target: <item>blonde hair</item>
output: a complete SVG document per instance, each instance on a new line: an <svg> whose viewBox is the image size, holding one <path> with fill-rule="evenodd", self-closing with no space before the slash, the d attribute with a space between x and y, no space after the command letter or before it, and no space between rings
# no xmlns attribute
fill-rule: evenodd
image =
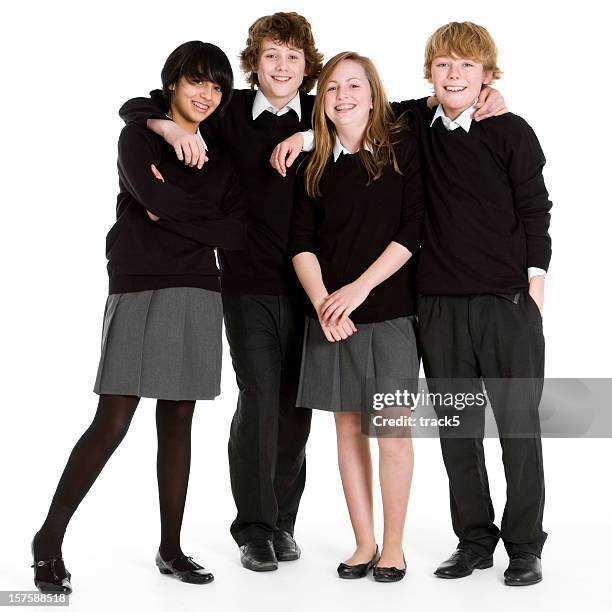
<svg viewBox="0 0 612 612"><path fill-rule="evenodd" d="M450 22L436 30L429 38L426 43L424 64L424 74L426 79L431 79L431 66L434 58L442 56L471 59L483 64L483 71L492 71L492 80L496 80L501 77L502 72L497 64L497 48L491 35L485 28L471 22Z"/></svg>
<svg viewBox="0 0 612 612"><path fill-rule="evenodd" d="M328 83L336 67L343 61L349 60L359 63L363 68L370 84L373 104L358 154L360 160L366 170L368 177L368 185L381 177L384 167L391 162L396 172L400 172L393 146L392 136L406 126L403 118L395 119L387 99L383 84L373 63L370 59L353 52L343 52L336 55L325 64L319 76L316 97L312 115L312 124L315 136L314 149L308 159L305 171L305 186L307 194L312 198L321 197L320 181L333 149L337 131L332 121L326 116L324 101ZM365 150L371 148L371 154Z"/></svg>

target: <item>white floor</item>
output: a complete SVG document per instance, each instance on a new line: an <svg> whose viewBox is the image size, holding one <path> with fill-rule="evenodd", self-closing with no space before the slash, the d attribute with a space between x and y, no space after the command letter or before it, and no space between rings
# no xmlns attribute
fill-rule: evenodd
<svg viewBox="0 0 612 612"><path fill-rule="evenodd" d="M243 570L228 527L234 513L226 466L226 433L232 411L200 407L194 426L193 466L183 532L183 549L214 572L216 581L209 585L188 585L159 574L153 562L158 536L158 512L155 473L155 436L151 401L138 410L127 437L75 515L65 540L63 553L74 580L70 608L90 612L114 610L258 610L276 609L296 611L369 610L384 604L385 609L511 610L600 611L612 609L612 592L608 578L610 497L607 472L610 463L609 440L544 440L547 501L545 528L550 533L543 555L544 582L531 587L511 588L502 584L507 557L501 545L496 552L495 567L454 582L434 578L432 569L452 552L455 542L450 526L446 482L437 440L416 440L416 466L405 539L408 570L405 580L396 584L376 584L371 578L346 582L337 578L334 567L352 551L352 537L335 462L334 434L330 414L316 414L310 443L308 481L295 534L303 552L300 561L281 564L279 571L259 574ZM0 590L33 590L29 543L44 514L71 446L91 416L90 410L78 418L67 418L64 433L41 413L36 443L13 437L3 448L3 491L0 572ZM503 502L504 482L497 440L486 441L491 490L500 516ZM43 449L35 462L31 454L36 444ZM382 516L377 496L377 520ZM53 432L56 443L44 431Z"/></svg>

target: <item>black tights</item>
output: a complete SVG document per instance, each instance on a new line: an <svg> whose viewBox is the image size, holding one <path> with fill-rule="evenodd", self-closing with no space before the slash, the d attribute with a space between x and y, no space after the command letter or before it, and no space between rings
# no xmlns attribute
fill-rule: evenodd
<svg viewBox="0 0 612 612"><path fill-rule="evenodd" d="M57 487L46 519L36 536L34 544L34 554L37 561L61 556L61 546L67 526L74 512L91 487L113 453L125 436L140 399L134 396L101 395L96 413L91 424L75 445ZM183 554L180 545L180 533L189 477L191 449L191 427L195 401L180 401L157 400L156 415L158 443L157 470L161 525L160 553L166 561ZM181 568L181 562L176 563L177 570ZM38 571L47 570L47 565Z"/></svg>

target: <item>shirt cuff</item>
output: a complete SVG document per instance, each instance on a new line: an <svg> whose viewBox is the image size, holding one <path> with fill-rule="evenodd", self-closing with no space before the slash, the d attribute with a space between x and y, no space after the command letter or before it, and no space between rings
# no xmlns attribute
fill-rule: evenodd
<svg viewBox="0 0 612 612"><path fill-rule="evenodd" d="M314 131L311 129L300 133L303 135L303 142L302 151L307 152L312 151L314 143Z"/></svg>
<svg viewBox="0 0 612 612"><path fill-rule="evenodd" d="M528 276L528 280L531 280L533 277L538 276L545 276L546 274L546 270L536 267L529 267L527 270Z"/></svg>

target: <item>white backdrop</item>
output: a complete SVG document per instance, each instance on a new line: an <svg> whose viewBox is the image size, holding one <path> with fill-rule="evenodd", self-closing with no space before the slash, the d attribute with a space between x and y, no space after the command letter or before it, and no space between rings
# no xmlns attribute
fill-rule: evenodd
<svg viewBox="0 0 612 612"><path fill-rule="evenodd" d="M436 27L450 20L471 20L486 26L497 40L504 77L497 84L512 111L525 117L536 131L548 159L545 176L553 204L553 260L546 284L545 325L548 377L610 377L609 272L610 210L609 179L610 112L609 30L603 2L429 2L211 2L139 0L130 2L24 2L3 7L0 42L2 62L1 191L2 330L0 589L32 589L29 543L44 516L70 449L92 418L97 398L92 394L107 286L103 240L114 219L116 190L116 140L122 124L116 112L123 101L157 87L164 58L182 41L197 39L218 43L231 58L239 88L244 85L237 58L252 20L278 10L298 10L310 20L324 57L352 48L375 59L392 100L426 96L430 90L421 73L425 39ZM296 529L303 559L264 576L242 570L228 527L235 513L228 479L226 441L236 396L232 367L225 351L222 397L213 403L201 402L196 410L192 473L183 532L183 549L216 572L213 585L198 587L160 577L152 562L158 541L154 400L143 400L127 436L73 519L63 547L75 590L70 605L79 610L126 609L138 605L151 609L208 607L215 610L266 609L268 604L293 610L363 609L381 602L392 610L427 604L464 609L606 609L612 601L606 566L610 547L609 440L543 440L548 495L544 525L549 534L543 557L545 581L527 589L509 589L501 584L507 558L500 545L495 568L460 581L437 581L431 572L455 547L449 519L446 477L436 440L417 440L415 476L406 532L407 578L397 585L379 586L370 581L339 582L334 567L352 552L352 536L336 467L334 427L330 414L315 414L308 455L308 481ZM487 456L497 514L501 517L505 488L497 440L488 440ZM377 498L378 534L382 538L381 513Z"/></svg>

